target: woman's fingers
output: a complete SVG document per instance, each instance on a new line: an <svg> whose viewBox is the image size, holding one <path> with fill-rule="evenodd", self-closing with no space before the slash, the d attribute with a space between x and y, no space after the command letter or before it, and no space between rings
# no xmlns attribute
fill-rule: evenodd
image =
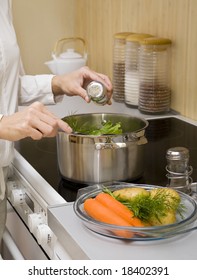
<svg viewBox="0 0 197 280"><path fill-rule="evenodd" d="M52 113L42 104L37 101L30 106L23 110L12 115L6 116L1 120L0 126L0 135L1 139L12 141L17 141L24 138L29 137L35 140L39 140L43 137L54 137L58 132L58 130L62 130L68 133L73 132L69 125L62 120L57 117Z"/></svg>
<svg viewBox="0 0 197 280"><path fill-rule="evenodd" d="M77 95L81 97L89 104L90 100L86 91L86 88L89 82L94 81L94 80L103 83L107 90L107 95L109 100L108 104L111 104L111 99L113 90L112 88L112 84L109 78L105 75L94 71L89 69L87 66L85 66L75 71L68 74L58 76L54 76L52 80L52 87L54 95L59 95L64 94L68 96L77 96Z"/></svg>
<svg viewBox="0 0 197 280"><path fill-rule="evenodd" d="M56 135L59 129L60 129L68 133L72 132L72 130L69 125L62 120L57 117L52 113L44 106L42 104L38 103L39 104L34 104L33 108L35 111L34 110L34 115L35 117L33 118L32 127L35 127L41 134L42 132L42 137L52 137Z"/></svg>

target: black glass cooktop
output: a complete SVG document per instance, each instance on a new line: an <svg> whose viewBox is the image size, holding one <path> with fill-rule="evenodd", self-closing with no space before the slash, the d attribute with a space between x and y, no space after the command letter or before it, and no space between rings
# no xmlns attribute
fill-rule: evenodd
<svg viewBox="0 0 197 280"><path fill-rule="evenodd" d="M191 176L196 183L197 179L197 127L184 121L178 119L174 117L167 117L169 118L164 118L148 120L149 124L148 128L146 130L146 135L148 142L146 146L144 161L145 161L145 168L143 176L134 182L136 183L149 184L165 186L168 184L167 180L165 166L166 168L166 150L172 147L181 146L189 148L190 158L189 165L193 166L193 172ZM75 201L78 189L87 186L64 180L61 176L58 169L57 157L56 140L55 138L47 138L37 141L27 138L16 143L16 148L21 154L45 179L58 193L68 201Z"/></svg>

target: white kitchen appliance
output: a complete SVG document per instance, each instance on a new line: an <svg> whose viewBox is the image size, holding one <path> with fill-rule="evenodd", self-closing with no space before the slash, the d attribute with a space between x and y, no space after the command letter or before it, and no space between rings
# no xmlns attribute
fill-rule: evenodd
<svg viewBox="0 0 197 280"><path fill-rule="evenodd" d="M6 229L3 239L3 258L14 259L58 259L58 253L56 256L56 248L62 248L56 236L48 225L48 206L55 206L65 204L65 200L56 192L26 160L15 150L15 155L9 171L9 179L7 183L8 211ZM65 251L64 253L64 258L70 258Z"/></svg>

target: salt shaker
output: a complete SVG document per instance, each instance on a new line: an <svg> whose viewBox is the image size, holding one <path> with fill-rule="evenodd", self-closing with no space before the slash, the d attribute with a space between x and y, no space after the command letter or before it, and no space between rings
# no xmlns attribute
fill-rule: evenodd
<svg viewBox="0 0 197 280"><path fill-rule="evenodd" d="M167 186L186 193L190 194L191 190L190 186L192 182L192 180L190 176L193 170L191 166L189 166L189 151L187 148L183 147L175 147L168 149L166 153L167 164L166 169L168 173L166 175L169 181Z"/></svg>
<svg viewBox="0 0 197 280"><path fill-rule="evenodd" d="M98 105L105 105L108 101L109 100L107 96L107 90L105 86L101 83L96 81L93 81L89 83L86 88L87 93L91 100L97 104Z"/></svg>

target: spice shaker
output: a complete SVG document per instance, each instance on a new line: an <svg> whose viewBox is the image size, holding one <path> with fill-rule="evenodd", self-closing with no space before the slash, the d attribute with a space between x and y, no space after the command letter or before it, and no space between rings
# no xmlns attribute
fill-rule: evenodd
<svg viewBox="0 0 197 280"><path fill-rule="evenodd" d="M87 93L91 100L97 104L98 105L105 105L108 101L109 100L107 96L107 90L105 86L101 83L96 81L92 81L87 85L86 89Z"/></svg>
<svg viewBox="0 0 197 280"><path fill-rule="evenodd" d="M125 100L124 88L125 72L125 51L126 37L129 35L134 34L130 32L119 32L121 33L116 33L114 36L113 55L113 99L118 102L124 102Z"/></svg>
<svg viewBox="0 0 197 280"><path fill-rule="evenodd" d="M167 164L166 169L168 173L167 174L168 181L169 181L167 186L178 190L190 194L191 190L190 186L192 182L192 178L190 176L192 173L193 169L189 164L189 151L187 148L183 147L174 147L169 149L168 149L166 153Z"/></svg>
<svg viewBox="0 0 197 280"><path fill-rule="evenodd" d="M167 112L170 110L171 90L170 82L171 68L170 64L171 56L171 40L166 38L151 37L153 38L146 38L140 41L139 58L139 71L140 81L139 100L139 104L138 108L142 113L153 114L159 114Z"/></svg>
<svg viewBox="0 0 197 280"><path fill-rule="evenodd" d="M139 45L140 47L139 41L145 38L152 37L152 35L148 34L139 33L135 33L126 37L125 58L125 103L134 107L138 107L139 91L139 67L138 63L139 57Z"/></svg>

